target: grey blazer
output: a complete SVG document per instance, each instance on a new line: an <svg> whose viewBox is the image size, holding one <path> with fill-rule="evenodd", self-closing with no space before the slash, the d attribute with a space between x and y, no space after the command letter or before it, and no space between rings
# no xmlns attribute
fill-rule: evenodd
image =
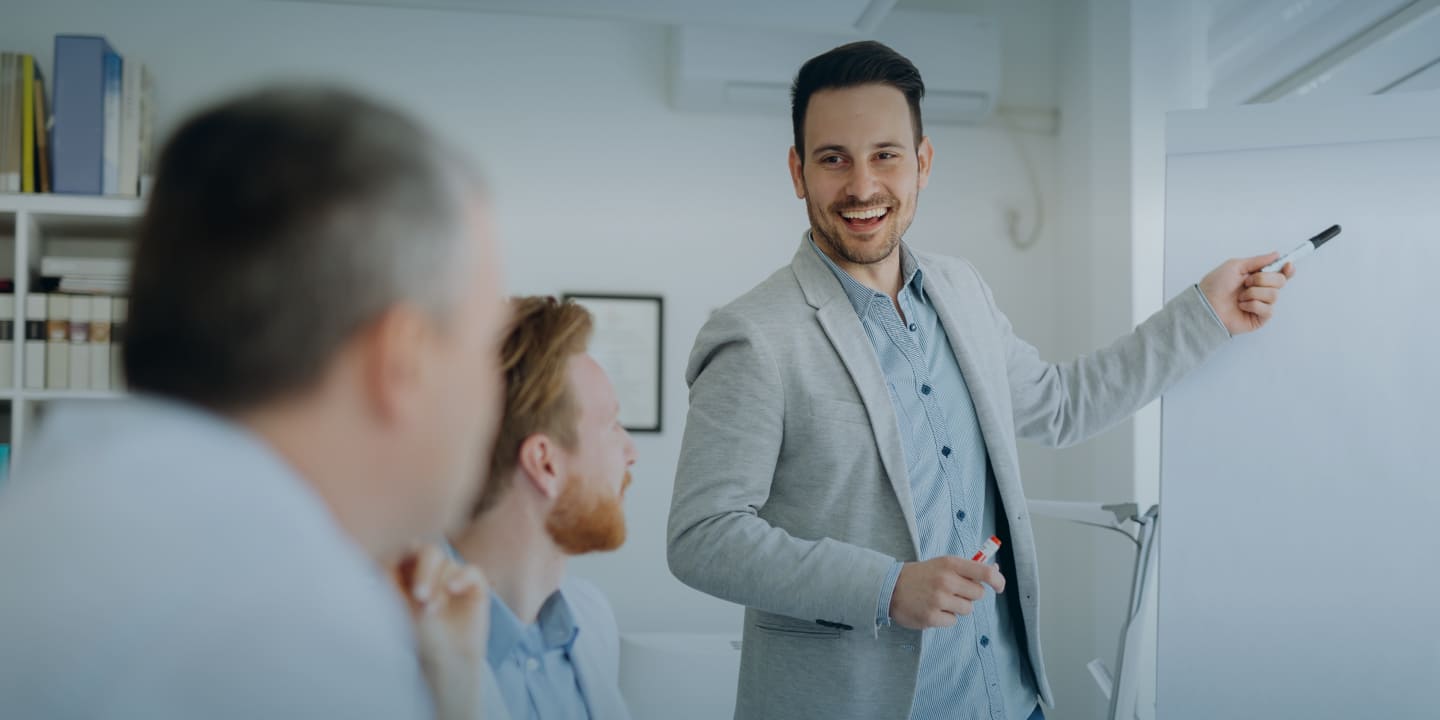
<svg viewBox="0 0 1440 720"><path fill-rule="evenodd" d="M921 633L897 626L876 628L875 619L882 583L895 560L917 560L915 516L898 427L876 356L839 282L804 240L792 263L713 315L700 331L689 361L690 404L669 519L668 560L675 577L698 590L746 606L736 718L834 719L908 718L917 676ZM1196 288L1187 289L1131 333L1098 352L1064 363L1045 362L1033 347L1017 337L974 267L963 260L915 252L929 294L968 382L1008 523L1013 560L1006 595L1018 601L1028 655L1043 700L1054 705L1041 658L1036 550L1017 460L1017 436L1061 447L1087 439L1136 412L1222 345L1229 337Z"/></svg>

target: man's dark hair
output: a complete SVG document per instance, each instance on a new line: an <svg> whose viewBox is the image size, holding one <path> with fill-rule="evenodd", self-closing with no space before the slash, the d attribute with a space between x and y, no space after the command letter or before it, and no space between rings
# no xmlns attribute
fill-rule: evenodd
<svg viewBox="0 0 1440 720"><path fill-rule="evenodd" d="M920 102L924 95L924 84L917 68L905 57L884 44L873 41L860 41L840 46L808 60L799 70L792 85L792 118L795 149L803 164L805 157L803 129L811 95L824 90L847 88L868 84L883 84L899 90L905 97L909 106L917 148L923 135Z"/></svg>
<svg viewBox="0 0 1440 720"><path fill-rule="evenodd" d="M131 388L191 402L221 412L242 411L313 386L353 334L398 302L413 302L441 321L460 295L459 260L467 250L466 207L478 185L463 163L454 160L422 127L392 108L347 91L323 87L287 87L259 91L221 103L187 120L173 135L159 157L155 183L138 234L123 351L125 375Z"/></svg>

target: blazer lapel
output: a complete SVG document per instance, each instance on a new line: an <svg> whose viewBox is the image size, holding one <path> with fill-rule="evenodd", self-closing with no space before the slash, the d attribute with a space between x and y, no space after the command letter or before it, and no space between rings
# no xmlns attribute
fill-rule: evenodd
<svg viewBox="0 0 1440 720"><path fill-rule="evenodd" d="M995 387L1009 388L1007 384L992 382L979 365L970 344L976 333L979 321L973 312L951 307L957 293L940 274L924 267L928 298L935 309L958 361L975 409L992 467L996 467L997 483L1001 489L1003 501L1006 489L1015 487L1011 477L1002 477L1009 465L1003 462L996 466L995 459L1008 457L1009 447L1013 446L1013 418L1001 417L1000 406L995 397Z"/></svg>
<svg viewBox="0 0 1440 720"><path fill-rule="evenodd" d="M886 382L872 346L854 309L834 275L813 252L806 235L792 263L792 267L807 299L817 310L818 321L843 363L863 401L882 463L900 505L913 546L918 549L919 543L912 498L895 412L890 400Z"/></svg>

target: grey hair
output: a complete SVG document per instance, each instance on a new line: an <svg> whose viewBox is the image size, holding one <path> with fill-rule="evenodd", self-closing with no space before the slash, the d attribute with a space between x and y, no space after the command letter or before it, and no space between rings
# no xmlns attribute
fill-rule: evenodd
<svg viewBox="0 0 1440 720"><path fill-rule="evenodd" d="M220 410L237 410L262 403L313 384L352 335L397 303L415 303L443 323L464 289L460 268L468 267L469 206L481 189L477 174L458 154L400 111L349 91L329 87L290 86L262 90L224 102L191 118L177 130L161 153L155 185L138 237L124 347L126 377L134 388L174 396Z"/></svg>

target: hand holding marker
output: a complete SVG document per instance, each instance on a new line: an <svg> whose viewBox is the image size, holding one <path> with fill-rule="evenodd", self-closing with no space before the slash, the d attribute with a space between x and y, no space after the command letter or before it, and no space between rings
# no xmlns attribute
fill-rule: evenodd
<svg viewBox="0 0 1440 720"><path fill-rule="evenodd" d="M1337 224L1331 226L1273 262L1262 268L1261 272L1278 272L1288 263L1297 262L1312 253L1326 242L1341 233L1341 226Z"/></svg>

